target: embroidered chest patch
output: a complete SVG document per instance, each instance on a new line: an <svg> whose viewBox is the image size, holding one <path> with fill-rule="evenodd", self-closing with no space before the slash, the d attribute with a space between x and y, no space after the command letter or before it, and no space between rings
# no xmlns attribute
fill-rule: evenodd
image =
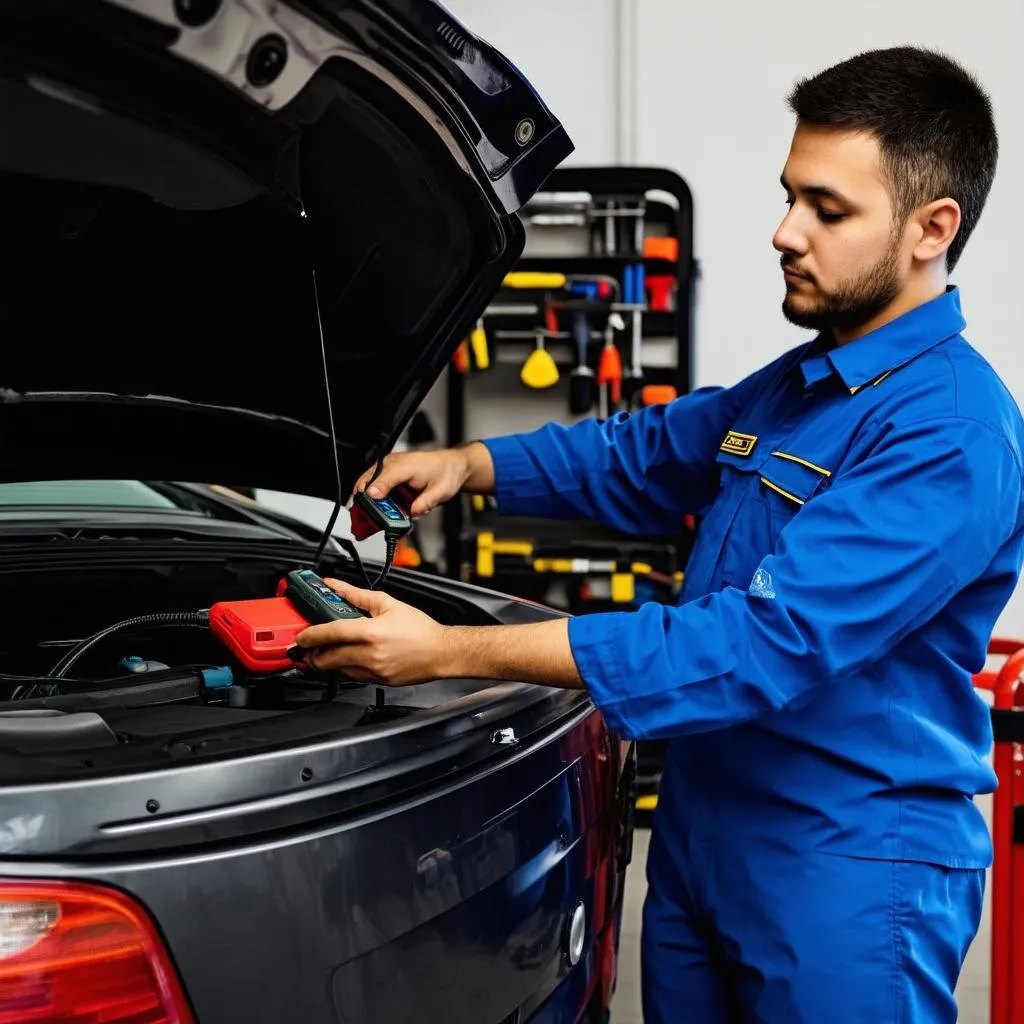
<svg viewBox="0 0 1024 1024"><path fill-rule="evenodd" d="M758 439L756 436L733 431L729 431L722 443L720 450L725 453L740 457L748 457L753 451Z"/></svg>

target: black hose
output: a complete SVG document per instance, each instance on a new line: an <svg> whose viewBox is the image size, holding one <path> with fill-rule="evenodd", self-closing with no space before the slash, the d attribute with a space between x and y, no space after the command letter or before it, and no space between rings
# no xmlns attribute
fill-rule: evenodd
<svg viewBox="0 0 1024 1024"><path fill-rule="evenodd" d="M133 617L114 624L80 642L60 659L49 674L50 678L57 679L63 678L75 663L91 649L111 635L140 627L207 627L209 622L209 610L159 613Z"/></svg>

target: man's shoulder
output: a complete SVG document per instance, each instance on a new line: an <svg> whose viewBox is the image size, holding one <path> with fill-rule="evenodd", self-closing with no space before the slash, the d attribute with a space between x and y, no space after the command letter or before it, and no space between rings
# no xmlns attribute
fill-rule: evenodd
<svg viewBox="0 0 1024 1024"><path fill-rule="evenodd" d="M994 436L1003 438L1013 451L1018 465L1024 464L1024 418L1010 390L990 362L960 334L931 349L895 372L888 379L890 387L880 386L875 418L893 426L906 427L931 421L970 422L987 427Z"/></svg>

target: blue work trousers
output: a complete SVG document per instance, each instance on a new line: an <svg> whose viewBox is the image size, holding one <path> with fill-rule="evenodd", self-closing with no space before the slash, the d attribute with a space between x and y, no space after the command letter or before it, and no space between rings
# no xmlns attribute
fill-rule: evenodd
<svg viewBox="0 0 1024 1024"><path fill-rule="evenodd" d="M954 991L967 949L978 931L986 873L976 869L954 869L922 862L864 859L788 848L784 842L765 842L763 850L745 840L734 847L720 840L705 842L662 814L662 828L655 827L648 860L648 891L643 924L643 1003L645 1024L952 1024L958 1019Z"/></svg>

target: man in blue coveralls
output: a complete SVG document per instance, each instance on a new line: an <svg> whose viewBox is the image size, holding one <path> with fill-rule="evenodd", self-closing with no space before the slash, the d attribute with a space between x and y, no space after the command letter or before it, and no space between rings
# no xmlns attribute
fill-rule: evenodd
<svg viewBox="0 0 1024 1024"><path fill-rule="evenodd" d="M666 406L428 453L390 457L370 493L407 483L420 492L411 512L419 516L461 491L496 494L501 512L593 520L635 534L672 535L688 513L702 520L680 603L510 627L446 627L390 597L331 582L373 618L312 627L299 638L313 664L398 686L443 677L506 678L587 690L612 727L626 737L669 740L649 858L643 946L645 1018L654 1024L743 1020L781 1024L941 1024L955 1020L954 984L979 923L991 839L972 797L994 789L989 712L971 687L998 616L1014 590L1022 564L1022 420L1012 396L963 335L960 294L947 283L986 201L996 166L997 139L988 98L956 63L924 50L900 48L862 54L799 84L790 98L797 125L782 180L789 208L774 238L785 278L784 315L818 336L729 388L702 388Z"/></svg>

